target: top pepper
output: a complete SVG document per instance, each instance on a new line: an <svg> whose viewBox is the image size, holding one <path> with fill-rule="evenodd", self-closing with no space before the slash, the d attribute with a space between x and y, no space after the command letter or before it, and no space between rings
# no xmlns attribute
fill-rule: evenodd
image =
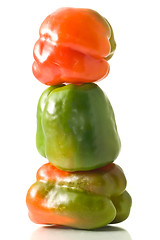
<svg viewBox="0 0 160 240"><path fill-rule="evenodd" d="M33 74L39 81L47 85L56 85L62 83L74 83L76 84L94 82L102 79L108 75L109 71L109 65L107 61L111 58L116 47L112 29L108 21L95 11L90 9L76 8L60 8L45 19L41 25L39 32L40 36L34 47L33 54L35 60L33 64Z"/></svg>

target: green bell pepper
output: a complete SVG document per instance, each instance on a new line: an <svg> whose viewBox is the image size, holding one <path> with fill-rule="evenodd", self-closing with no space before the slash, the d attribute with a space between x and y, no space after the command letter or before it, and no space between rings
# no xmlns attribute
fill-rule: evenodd
<svg viewBox="0 0 160 240"><path fill-rule="evenodd" d="M115 160L119 153L121 145L118 133L113 110L111 105L107 97L97 85L93 83L77 85L70 84L66 85L51 86L45 90L40 98L37 109L37 135L36 140L37 144L37 148L41 155L47 158L52 164L61 169L69 171L85 171L95 169L107 165Z"/></svg>
<svg viewBox="0 0 160 240"><path fill-rule="evenodd" d="M29 189L26 200L29 211L29 217L33 222L41 224L55 224L84 229L92 229L104 226L110 223L115 223L123 221L128 217L132 201L130 195L125 191L126 185L126 178L121 168L117 165L113 163L99 169L82 172L67 172L58 169L48 162L40 168L37 173L37 181Z"/></svg>

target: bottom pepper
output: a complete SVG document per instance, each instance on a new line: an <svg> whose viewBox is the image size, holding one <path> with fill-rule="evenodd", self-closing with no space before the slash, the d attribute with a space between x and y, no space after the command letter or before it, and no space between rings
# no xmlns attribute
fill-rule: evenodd
<svg viewBox="0 0 160 240"><path fill-rule="evenodd" d="M126 178L121 168L117 165L113 163L110 164L105 167L85 172L68 172L57 169L49 163L46 163L37 171L37 181L29 188L27 195L26 200L29 211L29 217L33 222L41 224L54 224L63 225L76 228L85 229L92 229L104 226L110 223L117 223L123 221L128 217L130 210L132 201L130 195L125 191L126 185Z"/></svg>

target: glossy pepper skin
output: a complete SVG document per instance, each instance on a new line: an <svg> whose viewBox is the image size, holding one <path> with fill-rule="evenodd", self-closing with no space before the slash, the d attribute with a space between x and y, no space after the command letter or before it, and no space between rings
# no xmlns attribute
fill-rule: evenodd
<svg viewBox="0 0 160 240"><path fill-rule="evenodd" d="M43 130L42 123L42 117L44 109L47 99L47 98L51 92L55 89L59 87L66 86L61 84L61 85L52 86L46 89L41 96L38 103L37 110L37 126L36 141L36 145L39 152L43 157L46 157L45 150L45 142Z"/></svg>
<svg viewBox="0 0 160 240"><path fill-rule="evenodd" d="M71 84L64 86L62 85L58 87L52 86L45 90L40 98L37 109L37 150L55 166L60 169L68 171L86 171L98 168L107 165L115 160L119 153L121 145L116 125L114 113L111 105L107 97L97 85L93 83L87 83L89 84L75 85Z"/></svg>
<svg viewBox="0 0 160 240"><path fill-rule="evenodd" d="M110 68L107 60L109 60L112 56L116 47L112 28L108 21L95 11L90 9L76 8L61 8L48 16L43 22L40 27L39 33L40 37L34 47L33 53L35 61L34 61L32 69L34 75L38 80L47 85L57 85L63 83L78 83L93 82L102 79L108 75Z"/></svg>
<svg viewBox="0 0 160 240"><path fill-rule="evenodd" d="M132 201L130 195L125 191L126 185L126 178L121 168L117 165L112 163L102 168L86 172L68 172L57 169L49 163L47 163L40 168L37 173L37 181L32 185L28 191L26 200L29 211L29 217L33 222L41 224L54 224L63 225L76 228L85 229L92 229L104 226L110 223L115 223L123 221L128 217Z"/></svg>

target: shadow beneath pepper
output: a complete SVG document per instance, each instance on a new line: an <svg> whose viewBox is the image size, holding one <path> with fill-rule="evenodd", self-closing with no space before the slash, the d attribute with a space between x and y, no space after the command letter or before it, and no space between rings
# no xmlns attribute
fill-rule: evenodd
<svg viewBox="0 0 160 240"><path fill-rule="evenodd" d="M102 227L97 229L91 230L94 231L98 232L97 231L99 232L100 231L110 231L108 232L115 231L127 231L122 228L114 226L104 226L106 227Z"/></svg>
<svg viewBox="0 0 160 240"><path fill-rule="evenodd" d="M67 227L55 225L52 225L48 226L44 226L39 228L35 231L33 232L30 240L132 240L131 237L128 232L124 229L119 227L113 226L107 226L93 230L85 230L75 229Z"/></svg>
<svg viewBox="0 0 160 240"><path fill-rule="evenodd" d="M41 228L48 229L70 229L78 231L97 231L95 232L104 231L125 231L124 229L120 227L112 226L109 225L95 229L90 230L84 229L77 229L65 226L57 225L46 225L48 226L44 226Z"/></svg>

